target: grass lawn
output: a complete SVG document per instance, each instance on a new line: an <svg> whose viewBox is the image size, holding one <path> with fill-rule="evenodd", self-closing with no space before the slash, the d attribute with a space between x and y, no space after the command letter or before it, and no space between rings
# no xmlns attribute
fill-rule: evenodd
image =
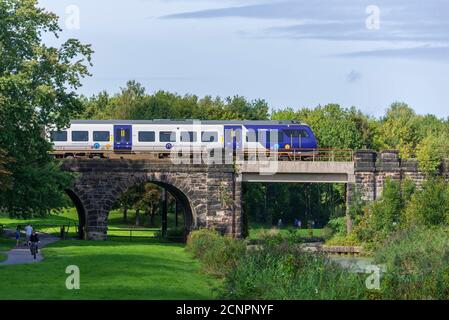
<svg viewBox="0 0 449 320"><path fill-rule="evenodd" d="M13 239L5 238L0 235L0 251L8 251L13 248L15 247L16 243L17 242Z"/></svg>
<svg viewBox="0 0 449 320"><path fill-rule="evenodd" d="M5 261L7 257L6 254L0 252L0 262L4 261L4 259Z"/></svg>
<svg viewBox="0 0 449 320"><path fill-rule="evenodd" d="M161 243L149 240L131 241L110 240L102 242L86 241L60 241L42 249L46 260L39 263L28 265L0 266L0 299L210 299L214 298L214 289L220 281L199 273L199 262L195 260L184 250L184 246L179 244ZM77 265L80 269L80 290L68 290L65 286L66 275L65 270L68 265Z"/></svg>
<svg viewBox="0 0 449 320"><path fill-rule="evenodd" d="M68 237L76 237L75 228L79 221L77 213L75 208L64 209L60 214L53 214L48 216L29 219L21 219L11 218L8 216L0 214L0 225L5 225L6 228L15 229L18 224L23 226L29 223L34 226L37 231L54 234L59 234L61 225L70 225ZM140 231L133 231L132 235L140 237L154 237L158 232L156 231L160 230L161 220L160 216L155 216L155 223L156 227L149 227L147 221L149 218L141 215L141 221L140 226L136 226L135 222L136 220L135 210L128 210L128 221L126 224L123 220L123 212L120 210L114 210L110 212L108 219L108 235L113 236L125 236L129 237L130 233L127 229L133 229L135 228ZM168 216L168 224L170 230L174 227L174 214L170 213ZM179 226L183 227L183 218L181 214L179 216Z"/></svg>
<svg viewBox="0 0 449 320"><path fill-rule="evenodd" d="M250 223L249 231L249 235L248 239L253 240L260 239L263 232L266 232L276 227L270 225L255 223ZM279 230L281 234L285 234L289 232L289 230L294 230L299 233L301 237L308 238L309 238L311 234L309 229L299 229L295 228L292 226L285 226L287 227L283 227ZM321 237L322 235L322 229L313 229L313 237Z"/></svg>

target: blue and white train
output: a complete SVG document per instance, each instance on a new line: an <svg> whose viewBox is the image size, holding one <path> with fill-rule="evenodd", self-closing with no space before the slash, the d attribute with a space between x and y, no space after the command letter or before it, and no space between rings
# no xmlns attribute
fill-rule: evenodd
<svg viewBox="0 0 449 320"><path fill-rule="evenodd" d="M144 120L140 121L112 120L73 120L67 129L59 131L50 131L48 136L53 144L53 153L58 157L74 157L78 156L97 157L113 157L113 155L134 154L142 154L152 152L169 153L173 148L212 149L216 150L226 148L237 149L247 151L263 148L267 150L276 150L280 152L290 152L307 149L312 150L317 148L317 142L314 134L308 125L294 121L210 121L188 120Z"/></svg>

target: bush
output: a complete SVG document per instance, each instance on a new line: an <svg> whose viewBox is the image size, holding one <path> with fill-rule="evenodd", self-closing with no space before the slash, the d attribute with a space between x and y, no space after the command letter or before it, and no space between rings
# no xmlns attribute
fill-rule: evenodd
<svg viewBox="0 0 449 320"><path fill-rule="evenodd" d="M210 249L214 242L218 241L220 237L219 233L213 230L209 229L200 229L198 230L192 231L189 235L187 239L186 246L186 250L192 253L195 258L201 259L205 252Z"/></svg>
<svg viewBox="0 0 449 320"><path fill-rule="evenodd" d="M299 244L303 242L303 240L300 231L297 229L286 229L285 232L281 232L279 229L273 228L268 230L263 230L259 235L261 242L269 245L282 243L287 242L293 244Z"/></svg>
<svg viewBox="0 0 449 320"><path fill-rule="evenodd" d="M308 253L300 250L299 246L285 241L280 243L266 244L263 249L248 252L239 262L233 270L227 274L220 295L223 299L274 299L278 300L291 299L364 299L366 295L364 280L356 274L345 271L341 267L327 261L325 256L314 253Z"/></svg>
<svg viewBox="0 0 449 320"><path fill-rule="evenodd" d="M399 229L401 223L404 219L404 210L411 198L414 191L414 185L411 181L406 180L402 183L393 180L387 179L384 186L381 198L376 201L366 208L364 215L360 218L353 230L355 235L359 241L367 243L373 246L382 245L391 234Z"/></svg>
<svg viewBox="0 0 449 320"><path fill-rule="evenodd" d="M429 179L423 184L422 189L416 192L413 196L405 211L405 224L408 226L419 224L430 226L447 224L449 221L449 185L442 179Z"/></svg>
<svg viewBox="0 0 449 320"><path fill-rule="evenodd" d="M338 236L342 236L346 235L346 231L347 217L343 216L344 217L340 217L334 218L330 220L329 221L327 225L332 231L332 234Z"/></svg>
<svg viewBox="0 0 449 320"><path fill-rule="evenodd" d="M446 227L417 227L400 231L390 238L386 245L377 252L375 256L375 262L385 264L388 271L382 276L381 283L381 294L384 299L449 299L449 229Z"/></svg>
<svg viewBox="0 0 449 320"><path fill-rule="evenodd" d="M188 251L192 252L194 256L200 260L202 264L202 269L205 273L216 276L224 276L234 268L241 257L245 255L246 249L246 243L242 240L235 239L230 236L222 236L214 231L206 229L200 229L202 230L194 231L189 235L186 248Z"/></svg>

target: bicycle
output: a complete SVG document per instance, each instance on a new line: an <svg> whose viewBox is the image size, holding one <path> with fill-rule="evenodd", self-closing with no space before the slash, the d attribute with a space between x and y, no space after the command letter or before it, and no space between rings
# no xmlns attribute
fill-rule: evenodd
<svg viewBox="0 0 449 320"><path fill-rule="evenodd" d="M31 242L30 247L31 254L34 258L35 260L36 258L36 256L38 252L38 246L36 242Z"/></svg>

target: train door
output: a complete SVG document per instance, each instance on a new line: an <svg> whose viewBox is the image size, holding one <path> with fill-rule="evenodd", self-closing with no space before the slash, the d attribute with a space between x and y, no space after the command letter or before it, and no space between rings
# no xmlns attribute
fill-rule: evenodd
<svg viewBox="0 0 449 320"><path fill-rule="evenodd" d="M242 141L242 126L225 126L224 129L224 135L225 135L224 139L225 147L228 151L230 149L234 150L243 148Z"/></svg>
<svg viewBox="0 0 449 320"><path fill-rule="evenodd" d="M289 147L286 149L301 149L302 147L301 134L300 130L296 129L286 129L288 130L284 130L284 132L288 138L287 139L287 143Z"/></svg>
<svg viewBox="0 0 449 320"><path fill-rule="evenodd" d="M130 125L114 125L114 150L132 150L132 126Z"/></svg>

